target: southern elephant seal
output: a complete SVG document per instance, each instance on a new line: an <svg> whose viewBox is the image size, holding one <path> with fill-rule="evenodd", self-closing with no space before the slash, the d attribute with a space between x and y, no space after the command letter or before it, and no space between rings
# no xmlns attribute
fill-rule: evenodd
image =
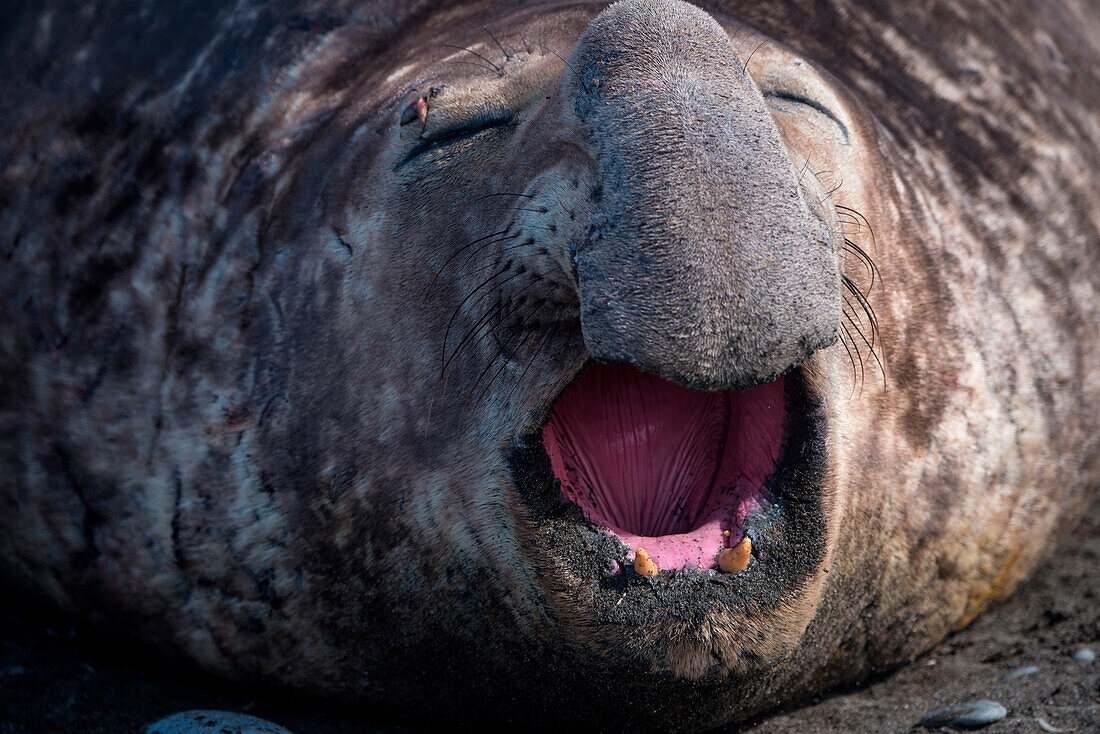
<svg viewBox="0 0 1100 734"><path fill-rule="evenodd" d="M914 657L1013 589L1040 560L1049 537L1079 514L1100 480L1100 191L1100 13L1080 1L1050 2L1035 18L1024 0L909 3L789 0L715 3L705 11L673 0L589 2L244 3L205 11L153 1L19 9L4 30L0 247L0 552L8 579L104 625L117 626L218 673L429 713L666 730L714 726Z"/></svg>

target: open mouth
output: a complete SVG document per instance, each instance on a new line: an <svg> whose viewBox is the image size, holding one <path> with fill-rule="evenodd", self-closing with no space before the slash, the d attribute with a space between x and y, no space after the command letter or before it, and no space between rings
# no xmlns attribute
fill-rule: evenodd
<svg viewBox="0 0 1100 734"><path fill-rule="evenodd" d="M828 509L832 502L828 479L827 414L815 368L803 364L777 380L746 390L694 391L623 364L591 364L544 409L537 434L524 434L513 446L510 462L515 482L527 508L525 541L537 564L551 563L550 587L587 594L604 619L616 619L633 605L652 617L661 614L635 584L646 576L669 582L664 603L675 593L699 609L755 610L784 609L807 593L809 583L820 576L826 548Z"/></svg>
<svg viewBox="0 0 1100 734"><path fill-rule="evenodd" d="M543 443L563 499L577 504L589 521L607 530L632 550L627 560L635 562L641 549L652 563L634 563L639 572L651 575L658 569L706 569L739 570L746 561L745 521L774 502L764 483L774 470L783 445L786 404L784 377L749 390L693 391L623 364L592 365L556 400L542 434ZM739 550L740 562L732 560L731 548Z"/></svg>

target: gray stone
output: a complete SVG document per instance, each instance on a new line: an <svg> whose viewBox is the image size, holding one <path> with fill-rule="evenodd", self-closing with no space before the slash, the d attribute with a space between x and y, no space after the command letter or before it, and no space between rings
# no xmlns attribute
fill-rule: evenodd
<svg viewBox="0 0 1100 734"><path fill-rule="evenodd" d="M1095 653L1091 648L1083 647L1076 651L1073 657L1078 663L1090 663L1094 661L1096 657Z"/></svg>
<svg viewBox="0 0 1100 734"><path fill-rule="evenodd" d="M1001 679L1003 681L1011 681L1038 672L1039 668L1034 665L1030 665L1017 668L1003 675Z"/></svg>
<svg viewBox="0 0 1100 734"><path fill-rule="evenodd" d="M193 710L174 714L160 720L146 728L144 734L293 734L286 729L271 722L247 715L221 711L203 710Z"/></svg>
<svg viewBox="0 0 1100 734"><path fill-rule="evenodd" d="M920 725L927 728L934 728L946 726L965 729L979 728L1003 719L1007 714L1006 709L999 703L989 700L978 700L948 707L931 712L920 721Z"/></svg>

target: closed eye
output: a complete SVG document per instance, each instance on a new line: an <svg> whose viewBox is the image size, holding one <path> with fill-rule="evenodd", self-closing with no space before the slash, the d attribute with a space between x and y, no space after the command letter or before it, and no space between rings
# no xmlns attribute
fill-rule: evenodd
<svg viewBox="0 0 1100 734"><path fill-rule="evenodd" d="M845 143L850 143L849 132L846 126L832 110L815 100L796 94L788 92L769 91L762 93L766 100L777 100L806 106L827 117L837 124L841 131L844 137Z"/></svg>
<svg viewBox="0 0 1100 734"><path fill-rule="evenodd" d="M473 118L431 132L420 137L416 143L394 168L397 170L427 151L444 147L448 145L474 136L487 130L509 124L514 120L514 115L509 109L485 112Z"/></svg>

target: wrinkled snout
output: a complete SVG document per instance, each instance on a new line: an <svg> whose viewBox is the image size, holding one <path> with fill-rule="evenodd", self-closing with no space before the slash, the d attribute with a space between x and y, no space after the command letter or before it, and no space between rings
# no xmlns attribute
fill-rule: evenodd
<svg viewBox="0 0 1100 734"><path fill-rule="evenodd" d="M835 340L841 314L837 250L825 218L811 207L769 112L724 29L702 10L674 0L628 0L614 4L594 20L572 50L564 83L596 160L602 188L597 212L585 237L578 243L575 262L584 339L591 354L599 360L626 363L696 389L743 388L771 380Z"/></svg>

